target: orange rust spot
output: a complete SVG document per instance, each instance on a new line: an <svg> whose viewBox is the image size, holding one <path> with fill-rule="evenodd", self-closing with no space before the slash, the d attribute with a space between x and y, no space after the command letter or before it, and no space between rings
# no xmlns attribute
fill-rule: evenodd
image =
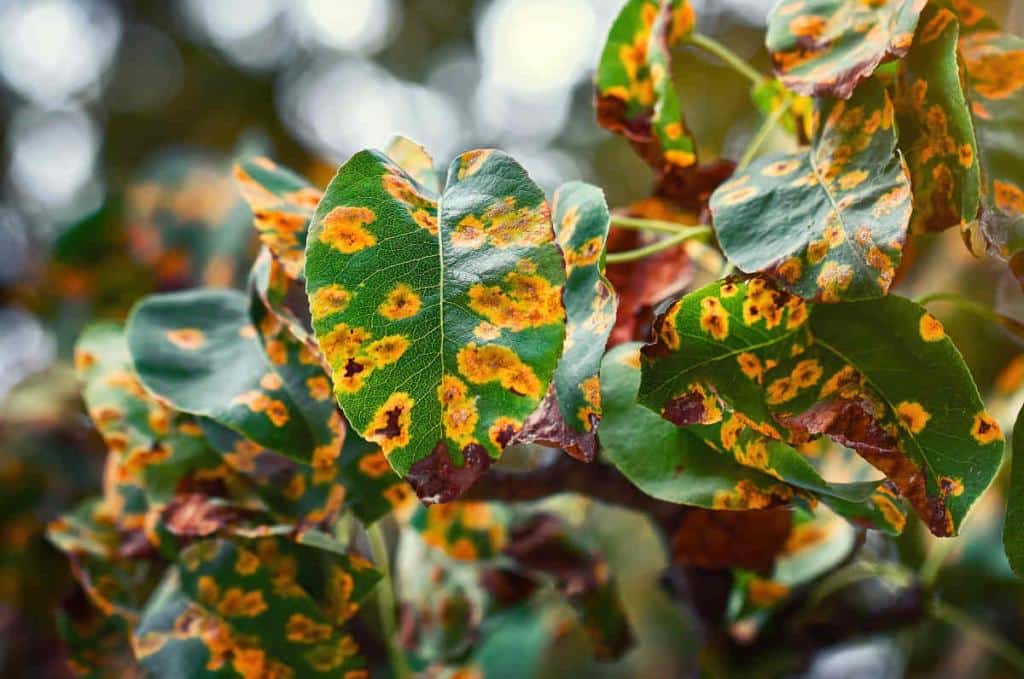
<svg viewBox="0 0 1024 679"><path fill-rule="evenodd" d="M374 478L378 478L386 474L390 471L390 466L385 455L378 450L361 458L358 465L360 471L367 476Z"/></svg>
<svg viewBox="0 0 1024 679"><path fill-rule="evenodd" d="M896 408L896 413L904 427L913 433L918 433L923 430L927 422L931 419L931 415L918 402L905 402L899 404Z"/></svg>
<svg viewBox="0 0 1024 679"><path fill-rule="evenodd" d="M310 311L314 320L320 320L334 313L340 312L346 309L351 300L351 293L338 284L331 284L317 289L310 294Z"/></svg>
<svg viewBox="0 0 1024 679"><path fill-rule="evenodd" d="M925 312L920 319L919 324L919 333L922 339L927 342L934 342L939 341L945 338L944 328L941 322L931 315Z"/></svg>
<svg viewBox="0 0 1024 679"><path fill-rule="evenodd" d="M418 313L422 304L420 296L408 285L400 282L396 287L389 292L385 300L378 308L379 314L391 320L399 320L411 317Z"/></svg>
<svg viewBox="0 0 1024 679"><path fill-rule="evenodd" d="M755 354L748 352L743 352L737 356L737 360L743 373L750 379L760 384L763 376L763 366L760 360Z"/></svg>
<svg viewBox="0 0 1024 679"><path fill-rule="evenodd" d="M747 582L747 595L748 599L754 606L763 607L772 606L789 594L789 587L782 583L754 576Z"/></svg>
<svg viewBox="0 0 1024 679"><path fill-rule="evenodd" d="M523 423L506 416L499 416L490 427L488 431L488 436L491 442L499 449L504 449L521 429Z"/></svg>
<svg viewBox="0 0 1024 679"><path fill-rule="evenodd" d="M971 429L971 436L977 441L982 444L988 444L1002 440L1002 434L998 423L986 412L982 412L975 415Z"/></svg>
<svg viewBox="0 0 1024 679"><path fill-rule="evenodd" d="M306 384L311 397L315 400L323 401L331 397L331 391L330 384L326 377L322 376L315 376L307 379Z"/></svg>
<svg viewBox="0 0 1024 679"><path fill-rule="evenodd" d="M322 219L322 229L319 235L320 241L344 254L351 254L375 245L378 239L364 227L376 221L376 214L370 208L349 206L337 206Z"/></svg>
<svg viewBox="0 0 1024 679"><path fill-rule="evenodd" d="M553 285L546 279L538 275L512 271L505 276L502 287L475 283L469 290L470 308L498 327L519 331L559 322L564 318L564 309L561 296L562 290L560 286Z"/></svg>
<svg viewBox="0 0 1024 679"><path fill-rule="evenodd" d="M197 350L205 344L206 340L205 334L200 330L196 328L183 328L179 329L169 330L165 333L167 340L182 350L191 351Z"/></svg>
<svg viewBox="0 0 1024 679"><path fill-rule="evenodd" d="M729 334L729 316L722 306L720 300L714 297L707 297L701 300L700 326L707 333L718 340L724 340Z"/></svg>
<svg viewBox="0 0 1024 679"><path fill-rule="evenodd" d="M517 354L507 347L496 345L479 346L474 343L470 343L458 351L457 360L459 372L471 382L480 384L498 380L502 386L515 394L536 399L541 397L542 386L532 369L521 360Z"/></svg>
<svg viewBox="0 0 1024 679"><path fill-rule="evenodd" d="M407 338L401 335L389 335L371 343L366 347L365 352L373 362L375 367L380 368L396 362L402 356L409 346L409 342Z"/></svg>
<svg viewBox="0 0 1024 679"><path fill-rule="evenodd" d="M457 442L460 448L470 444L474 441L474 432L478 419L478 414L475 402L475 398L470 395L465 383L457 377L452 375L445 375L437 389L437 396L442 408L442 421L447 437Z"/></svg>

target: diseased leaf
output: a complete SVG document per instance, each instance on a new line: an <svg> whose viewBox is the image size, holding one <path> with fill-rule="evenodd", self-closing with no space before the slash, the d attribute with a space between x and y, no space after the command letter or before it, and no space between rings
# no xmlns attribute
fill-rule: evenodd
<svg viewBox="0 0 1024 679"><path fill-rule="evenodd" d="M390 141L384 153L423 187L436 194L440 193L442 189L439 176L434 167L433 159L424 147L409 139L401 136L397 136Z"/></svg>
<svg viewBox="0 0 1024 679"><path fill-rule="evenodd" d="M683 120L679 99L672 81L670 48L684 39L694 30L695 16L689 0L627 0L611 28L597 67L596 80L596 106L598 123L611 131L626 137L645 161L657 172L662 182L684 184L698 162L696 145Z"/></svg>
<svg viewBox="0 0 1024 679"><path fill-rule="evenodd" d="M986 247L975 242L982 239L991 251L1008 261L1018 281L1024 285L1024 154L1021 149L1020 135L1024 128L1024 39L1009 34L994 32L977 32L963 37L960 43L967 74L968 92L977 138L982 177L982 208L979 221L981 239L971 239L972 248L977 251Z"/></svg>
<svg viewBox="0 0 1024 679"><path fill-rule="evenodd" d="M667 310L656 327L657 342L644 348L640 402L681 425L710 419L719 398L745 423L765 435L798 444L823 434L852 449L886 474L936 536L954 535L967 511L993 479L1002 456L1002 436L996 423L987 413L964 361L935 318L911 301L896 297L847 304L812 306L769 287L762 278L741 283L717 282L680 299ZM886 517L896 509L877 493L871 500ZM893 514L892 524L902 523Z"/></svg>
<svg viewBox="0 0 1024 679"><path fill-rule="evenodd" d="M880 0L869 2L861 0L782 0L769 14L766 38L766 44L779 77L786 86L801 94L811 96L826 95L845 99L851 96L859 83L869 77L882 62L905 55L911 45L918 19L927 0Z"/></svg>
<svg viewBox="0 0 1024 679"><path fill-rule="evenodd" d="M1014 425L1012 436L1012 449L1010 481L1007 493L1007 508L1003 531L1003 543L1011 568L1019 575L1024 576L1024 408L1022 408Z"/></svg>
<svg viewBox="0 0 1024 679"><path fill-rule="evenodd" d="M490 465L540 402L553 375L565 333L562 293L565 276L543 193L509 155L485 149L464 154L450 165L447 187L439 199L379 151L360 151L339 169L315 215L307 250L307 287L317 339L333 370L335 396L357 433L380 446L393 468L410 482L424 502L443 502L456 498Z"/></svg>
<svg viewBox="0 0 1024 679"><path fill-rule="evenodd" d="M887 293L900 260L912 208L910 184L897 144L892 102L879 83L868 80L850 100L819 100L815 114L820 123L810 148L802 153L762 158L717 188L710 202L714 226L724 254L741 270L748 273L765 272L788 290L804 298L830 302L876 298Z"/></svg>
<svg viewBox="0 0 1024 679"><path fill-rule="evenodd" d="M249 317L249 303L245 295L232 291L202 290L151 296L137 304L127 324L127 340L139 377L146 388L183 412L208 417L238 432L255 443L308 463L316 458L316 447L334 443L340 449L343 424L338 416L334 422L311 417L301 409L318 399L330 402L330 385L299 383L295 369L320 369L316 358L280 343L267 345L266 352Z"/></svg>
<svg viewBox="0 0 1024 679"><path fill-rule="evenodd" d="M367 676L354 639L340 630L340 625L351 616L378 576L366 561L295 544L281 538L267 537L236 542L220 539L198 542L184 551L148 607L137 631L136 655L150 671L197 676L210 670L229 676L237 674L322 676L353 678Z"/></svg>
<svg viewBox="0 0 1024 679"><path fill-rule="evenodd" d="M596 455L596 433L601 416L599 373L601 358L616 318L617 295L603 272L603 264L610 217L601 189L581 182L570 182L557 189L554 200L554 221L557 241L565 260L567 280L563 296L566 309L566 339L546 401L528 420L513 442L538 442L562 448L571 455L586 462L592 462Z"/></svg>
<svg viewBox="0 0 1024 679"><path fill-rule="evenodd" d="M235 165L234 175L243 195L253 212L255 225L262 242L280 262L290 278L301 278L304 266L306 235L309 221L321 197L322 193L303 178L265 158L253 158L240 161Z"/></svg>
<svg viewBox="0 0 1024 679"><path fill-rule="evenodd" d="M914 198L912 230L918 232L943 230L952 226L965 226L978 215L980 181L976 142L969 108L961 86L958 58L958 25L954 14L944 9L930 5L922 12L920 24L911 49L901 62L894 101L899 132L899 144L909 168Z"/></svg>

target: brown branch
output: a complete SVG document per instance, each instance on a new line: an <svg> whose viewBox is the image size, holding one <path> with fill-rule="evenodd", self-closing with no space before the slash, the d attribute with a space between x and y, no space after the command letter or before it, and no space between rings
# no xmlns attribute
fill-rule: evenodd
<svg viewBox="0 0 1024 679"><path fill-rule="evenodd" d="M481 477L461 498L467 500L492 500L515 503L533 501L564 493L580 494L602 502L647 514L665 529L673 528L687 508L680 505L659 500L644 493L613 467L598 463L582 463L566 455L560 455L550 464L524 471L517 471L493 468Z"/></svg>

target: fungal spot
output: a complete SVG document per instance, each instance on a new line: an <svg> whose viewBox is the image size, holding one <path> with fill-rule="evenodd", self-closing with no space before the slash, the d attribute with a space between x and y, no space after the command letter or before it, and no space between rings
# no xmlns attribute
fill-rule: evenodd
<svg viewBox="0 0 1024 679"><path fill-rule="evenodd" d="M477 173L492 155L494 150L486 149L481 149L468 152L461 155L458 160L459 165L458 174L458 179L463 180Z"/></svg>
<svg viewBox="0 0 1024 679"><path fill-rule="evenodd" d="M964 486L962 480L958 478L954 478L946 476L942 476L939 480L939 484L943 495L947 496L951 495L957 497L963 494L964 490Z"/></svg>
<svg viewBox="0 0 1024 679"><path fill-rule="evenodd" d="M475 327L473 332L474 336L481 340L490 341L498 339L501 335L501 329L491 323L486 321L482 321Z"/></svg>
<svg viewBox="0 0 1024 679"><path fill-rule="evenodd" d="M914 402L901 402L896 409L896 413L904 427L913 433L918 433L923 430L927 422L931 419L931 415L926 411L920 403Z"/></svg>
<svg viewBox="0 0 1024 679"><path fill-rule="evenodd" d="M191 351L197 350L205 344L206 340L204 333L200 330L196 328L183 328L179 329L169 330L165 333L167 340L182 350Z"/></svg>
<svg viewBox="0 0 1024 679"><path fill-rule="evenodd" d="M895 529L897 533L902 532L905 526L906 520L906 516L896 503L895 498L884 484L871 496L872 503L878 508L886 522Z"/></svg>
<svg viewBox="0 0 1024 679"><path fill-rule="evenodd" d="M794 284L799 280L802 273L802 261L797 257L790 257L777 267L777 275L789 284Z"/></svg>
<svg viewBox="0 0 1024 679"><path fill-rule="evenodd" d="M1002 434L998 424L987 412L982 412L975 415L973 421L971 429L971 436L981 444L985 445L1002 440Z"/></svg>
<svg viewBox="0 0 1024 679"><path fill-rule="evenodd" d="M565 251L567 267L590 266L597 262L602 251L603 245L603 239L600 237L594 237L584 242L578 249Z"/></svg>
<svg viewBox="0 0 1024 679"><path fill-rule="evenodd" d="M919 332L922 339L927 342L936 342L945 338L944 328L941 322L931 315L925 312L920 319L919 324Z"/></svg>
<svg viewBox="0 0 1024 679"><path fill-rule="evenodd" d="M383 454L387 457L397 448L405 447L410 442L411 411L415 401L405 392L395 392L377 409L369 424L363 433L363 438L380 445Z"/></svg>
<svg viewBox="0 0 1024 679"><path fill-rule="evenodd" d="M307 379L306 383L310 396L315 400L321 401L326 400L331 397L331 391L330 384L326 377L322 376L315 376Z"/></svg>
<svg viewBox="0 0 1024 679"><path fill-rule="evenodd" d="M490 427L488 431L489 440L499 449L504 449L515 438L516 434L520 431L522 426L520 422L506 416L499 416Z"/></svg>
<svg viewBox="0 0 1024 679"><path fill-rule="evenodd" d="M840 264L835 261L827 261L817 276L816 282L820 289L820 298L825 302L838 302L843 292L848 288L853 278L853 270L851 266L846 264Z"/></svg>
<svg viewBox="0 0 1024 679"><path fill-rule="evenodd" d="M257 333L256 328L251 324L245 324L239 328L238 333L239 336L245 339L252 339L256 337Z"/></svg>
<svg viewBox="0 0 1024 679"><path fill-rule="evenodd" d="M400 320L414 316L419 312L422 302L420 297L408 284L400 283L389 292L384 302L379 306L378 310L381 315L391 320Z"/></svg>
<svg viewBox="0 0 1024 679"><path fill-rule="evenodd" d="M841 189L846 190L851 190L865 181L869 175L867 171L861 170L853 170L839 177L838 182Z"/></svg>
<svg viewBox="0 0 1024 679"><path fill-rule="evenodd" d="M499 381L502 387L517 395L537 399L542 395L542 385L531 368L521 360L517 354L507 347L496 345L478 346L473 342L458 350L457 361L459 372L471 382L477 384Z"/></svg>
<svg viewBox="0 0 1024 679"><path fill-rule="evenodd" d="M1013 215L1024 214L1024 190L1012 183L1005 181L993 180L993 201L998 208L1004 212Z"/></svg>
<svg viewBox="0 0 1024 679"><path fill-rule="evenodd" d="M232 404L241 404L246 406L253 412L265 414L276 427L283 427L290 419L288 409L284 402L272 398L261 391L248 391L238 395L232 399Z"/></svg>
<svg viewBox="0 0 1024 679"><path fill-rule="evenodd" d="M310 644L328 640L333 635L334 631L332 627L325 623L317 623L312 619L300 613L293 613L289 618L286 624L285 635L288 640L297 643Z"/></svg>
<svg viewBox="0 0 1024 679"><path fill-rule="evenodd" d="M562 321L565 315L561 296L563 288L552 284L546 279L538 275L513 271L505 276L501 286L489 286L478 283L469 288L470 308L496 326L519 332L528 328L539 327Z"/></svg>
<svg viewBox="0 0 1024 679"><path fill-rule="evenodd" d="M701 300L700 327L707 333L719 341L723 340L729 335L729 316L722 306L720 301L714 297L707 297Z"/></svg>
<svg viewBox="0 0 1024 679"><path fill-rule="evenodd" d="M265 343L265 349L267 356L272 363L276 365L284 365L288 361L287 349L284 343L278 340L272 340Z"/></svg>
<svg viewBox="0 0 1024 679"><path fill-rule="evenodd" d="M319 235L320 241L344 254L351 254L376 245L377 238L364 227L375 221L376 216L373 211L365 207L343 206L337 206L322 219L322 229Z"/></svg>
<svg viewBox="0 0 1024 679"><path fill-rule="evenodd" d="M748 599L752 605L763 608L773 606L789 594L789 587L783 583L754 576L748 581L746 593Z"/></svg>
<svg viewBox="0 0 1024 679"><path fill-rule="evenodd" d="M719 203L726 206L732 206L746 201L756 196L759 192L757 188L752 186L746 186L724 194L720 195L718 199Z"/></svg>
<svg viewBox="0 0 1024 679"><path fill-rule="evenodd" d="M343 312L351 301L351 294L339 284L331 284L317 289L310 294L310 311L314 320L320 320L334 313Z"/></svg>
<svg viewBox="0 0 1024 679"><path fill-rule="evenodd" d="M799 159L790 159L788 160L782 160L767 164L761 171L764 176L775 177L779 177L788 175L795 171L802 163Z"/></svg>
<svg viewBox="0 0 1024 679"><path fill-rule="evenodd" d="M282 379L275 373L266 373L260 380L260 386L264 389L272 391L280 389L283 384Z"/></svg>
<svg viewBox="0 0 1024 679"><path fill-rule="evenodd" d="M861 377L858 371L851 366L844 366L824 383L819 393L819 398L823 399L837 393L842 397L849 398L855 395L861 391Z"/></svg>
<svg viewBox="0 0 1024 679"><path fill-rule="evenodd" d="M678 426L687 426L695 424L713 424L722 421L722 413L717 396L713 391L699 384L695 384L690 386L688 391L667 401L663 406L661 414L664 419Z"/></svg>
<svg viewBox="0 0 1024 679"><path fill-rule="evenodd" d="M516 207L516 200L512 195L493 202L481 213L468 215L462 218L451 232L452 244L457 247L470 248L480 247L487 243L498 248L506 248L512 246L536 246L552 242L554 238L550 220L550 209L546 203L535 206Z"/></svg>
<svg viewBox="0 0 1024 679"><path fill-rule="evenodd" d="M658 336L666 347L673 350L679 349L680 345L680 340L676 324L678 315L682 307L682 302L680 301L675 303L659 321L657 327Z"/></svg>
<svg viewBox="0 0 1024 679"><path fill-rule="evenodd" d="M763 375L763 366L759 358L754 354L750 352L744 352L737 355L737 360L742 371L748 378L760 385Z"/></svg>
<svg viewBox="0 0 1024 679"><path fill-rule="evenodd" d="M389 335L373 342L366 346L365 351L366 355L370 357L375 367L381 368L396 362L402 356L409 346L409 342L406 337L399 335Z"/></svg>
<svg viewBox="0 0 1024 679"><path fill-rule="evenodd" d="M478 413L474 397L470 396L466 384L460 379L452 375L445 375L437 389L437 394L442 411L442 422L446 436L462 447L473 442L473 435L478 419Z"/></svg>

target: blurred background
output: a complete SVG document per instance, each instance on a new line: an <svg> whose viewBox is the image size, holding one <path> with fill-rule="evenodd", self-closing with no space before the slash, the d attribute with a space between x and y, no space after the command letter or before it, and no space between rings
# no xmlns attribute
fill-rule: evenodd
<svg viewBox="0 0 1024 679"><path fill-rule="evenodd" d="M254 252L253 229L230 176L231 160L240 154L263 153L325 186L338 164L360 148L382 147L397 133L424 144L442 167L461 151L494 145L512 153L546 191L571 178L601 185L611 206L623 206L650 193L652 175L623 140L604 132L594 121L591 78L603 41L622 0L179 0L156 2L117 0L0 0L0 505L0 675L19 676L17 668L47 666L61 677L49 645L56 634L51 610L70 587L66 564L40 537L45 522L100 485L101 446L83 412L68 357L82 325L94 317L121 319L136 299L149 291L204 285L241 285ZM706 159L737 156L760 121L745 80L701 52L678 49L676 71L687 119ZM1004 281L998 266L971 260L953 232L929 238L912 254L920 263L905 280L903 292L958 291L1024 320L1020 290ZM997 547L1001 502L996 494L975 542L961 544L948 587L968 602L1002 592L1010 613L982 604L991 624L1002 627L1019 621L1021 593ZM1018 338L968 313L936 306L984 388L1011 413L1024 367ZM694 0L700 31L714 36L766 73L769 65L763 46L764 19L775 0ZM866 661L878 677L913 660L924 671L940 661L946 632L939 630L929 647L907 650L883 639ZM1024 2L983 3L1015 33L1024 30ZM686 633L677 626L637 631L662 637L660 649L677 648ZM920 560L928 547L915 533L898 546L910 561ZM657 563L634 563L635 578L654 577ZM620 541L615 559L638 560Z"/></svg>

